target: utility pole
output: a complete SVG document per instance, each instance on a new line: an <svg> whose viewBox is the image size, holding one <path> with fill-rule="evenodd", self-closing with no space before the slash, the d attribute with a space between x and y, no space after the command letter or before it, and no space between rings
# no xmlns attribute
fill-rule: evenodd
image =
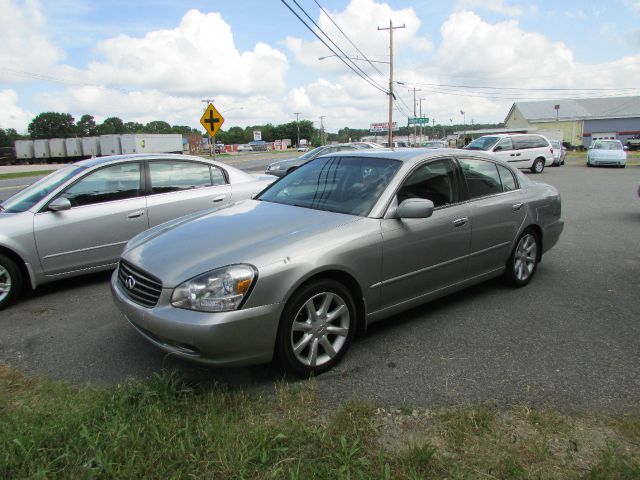
<svg viewBox="0 0 640 480"><path fill-rule="evenodd" d="M417 89L414 87L413 89L409 89L409 91L413 90L414 98L413 105L414 107L413 112L414 118L414 122L415 122L416 114L416 93L417 91L421 91L421 89ZM414 144L418 143L417 142L417 128L416 123L414 123Z"/></svg>
<svg viewBox="0 0 640 480"><path fill-rule="evenodd" d="M378 27L378 31L385 30L389 30L390 39L389 43L390 47L390 58L389 81L389 105L388 128L388 139L389 147L392 147L393 135L392 129L393 109L393 102L394 98L393 89L393 30L396 29L405 28L404 24L399 27L394 27L391 20L390 20L388 28L384 27L385 28Z"/></svg>
<svg viewBox="0 0 640 480"><path fill-rule="evenodd" d="M420 126L420 142L424 141L423 140L423 125L421 120ZM419 113L421 119L422 119L422 101L427 99L425 98L420 98L419 100L420 104L420 108Z"/></svg>
<svg viewBox="0 0 640 480"><path fill-rule="evenodd" d="M324 135L324 130L323 119L327 117L323 116L320 116L320 137L321 145L323 145L325 144Z"/></svg>
<svg viewBox="0 0 640 480"><path fill-rule="evenodd" d="M215 147L211 144L215 143L215 138L210 135L208 135L209 139L209 143L210 155L208 156L213 156L214 160L216 158L215 155ZM201 102L205 104L204 109L205 112L209 104L214 102L214 99L202 99Z"/></svg>
<svg viewBox="0 0 640 480"><path fill-rule="evenodd" d="M300 146L300 141L299 122L299 116L300 112L294 112L294 113L296 116L297 134L297 148L301 147Z"/></svg>

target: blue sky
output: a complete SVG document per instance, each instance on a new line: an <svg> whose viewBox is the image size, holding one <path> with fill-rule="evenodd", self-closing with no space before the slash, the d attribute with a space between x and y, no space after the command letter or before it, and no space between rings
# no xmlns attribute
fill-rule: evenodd
<svg viewBox="0 0 640 480"><path fill-rule="evenodd" d="M172 1L0 0L0 26L4 45L0 51L0 127L25 130L31 118L42 111L65 111L78 118L87 112L99 121L113 114L127 121L165 120L173 124L198 125L202 98L213 98L226 119L224 127L293 121L295 112L317 123L322 115L330 132L345 126L363 128L386 119L387 95L363 81L336 58L319 61L318 57L331 54L280 1ZM348 56L360 55L331 23L333 19L364 54L381 62L388 59L388 34L376 28L393 23L407 28L396 31L395 72L397 100L394 115L401 120L413 112L413 87L425 113L440 123L461 122L460 110L467 111L465 122L502 122L513 101L607 95L639 95L640 86L640 0L578 1L453 0L449 1L296 0ZM374 83L386 89L387 65L377 64L379 72L363 61L362 68ZM320 11L318 3L329 12L331 19ZM492 86L500 89L470 88ZM286 0L295 9L295 1Z"/></svg>

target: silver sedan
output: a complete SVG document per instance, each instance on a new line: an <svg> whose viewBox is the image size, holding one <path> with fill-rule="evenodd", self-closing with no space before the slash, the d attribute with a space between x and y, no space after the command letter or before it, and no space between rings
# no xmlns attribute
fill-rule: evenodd
<svg viewBox="0 0 640 480"><path fill-rule="evenodd" d="M408 149L400 151L377 151L372 149L332 154L311 161L270 186L256 198L213 212L195 214L143 233L130 241L110 282L115 303L132 326L149 341L169 353L211 365L244 365L270 361L274 357L287 369L299 375L319 374L331 368L344 356L356 333L374 322L498 275L517 288L529 283L544 252L555 246L563 229L560 195L553 186L530 181L524 174L502 162L479 152L444 149Z"/></svg>
<svg viewBox="0 0 640 480"><path fill-rule="evenodd" d="M195 211L220 207L248 198L264 189L276 177L266 176L258 178L224 164L186 155L147 154L98 157L71 164L43 178L0 204L0 309L18 297L23 287L34 287L54 280L115 267L127 241L137 234L151 227Z"/></svg>

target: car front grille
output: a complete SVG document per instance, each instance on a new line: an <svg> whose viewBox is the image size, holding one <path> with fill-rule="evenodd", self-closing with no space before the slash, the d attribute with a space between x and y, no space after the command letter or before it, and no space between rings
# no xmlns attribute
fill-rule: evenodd
<svg viewBox="0 0 640 480"><path fill-rule="evenodd" d="M123 292L134 302L146 307L152 307L156 305L160 296L162 288L162 284L160 280L126 262L121 259L118 270L118 280Z"/></svg>

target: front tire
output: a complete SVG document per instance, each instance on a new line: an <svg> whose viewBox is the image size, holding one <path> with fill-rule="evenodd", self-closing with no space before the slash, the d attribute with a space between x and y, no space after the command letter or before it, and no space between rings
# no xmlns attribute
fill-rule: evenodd
<svg viewBox="0 0 640 480"><path fill-rule="evenodd" d="M4 255L0 254L0 310L4 308L16 299L20 294L22 289L23 281L22 273L16 263L10 258Z"/></svg>
<svg viewBox="0 0 640 480"><path fill-rule="evenodd" d="M545 165L545 160L541 158L537 158L534 162L531 167L531 172L537 174L539 174L543 172Z"/></svg>
<svg viewBox="0 0 640 480"><path fill-rule="evenodd" d="M287 370L300 376L316 375L327 371L337 364L346 353L354 337L356 329L356 308L352 296L345 286L334 280L325 279L316 281L302 287L294 294L285 307L278 330L275 355L279 363Z"/></svg>
<svg viewBox="0 0 640 480"><path fill-rule="evenodd" d="M531 280L536 271L539 258L540 242L537 233L531 229L526 229L519 238L514 249L509 258L506 265L506 269L502 279L508 284L514 287L522 287L528 284Z"/></svg>

